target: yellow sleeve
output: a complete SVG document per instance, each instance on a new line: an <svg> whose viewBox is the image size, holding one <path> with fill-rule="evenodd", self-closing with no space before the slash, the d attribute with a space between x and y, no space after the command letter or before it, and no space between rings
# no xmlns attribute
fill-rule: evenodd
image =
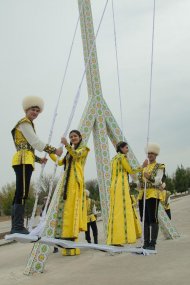
<svg viewBox="0 0 190 285"><path fill-rule="evenodd" d="M75 158L78 158L87 156L87 155L90 150L88 147L82 147L78 149L76 149L76 150L71 147L70 145L67 145L66 148L70 155Z"/></svg>
<svg viewBox="0 0 190 285"><path fill-rule="evenodd" d="M142 171L142 169L143 168L139 167L135 169L132 169L128 162L127 158L125 158L127 157L123 155L122 158L122 165L126 171L130 174L134 174Z"/></svg>
<svg viewBox="0 0 190 285"><path fill-rule="evenodd" d="M49 154L50 157L55 163L57 159L57 156L54 154ZM63 161L63 159L59 159L61 160L58 160L58 165L61 166L64 164Z"/></svg>
<svg viewBox="0 0 190 285"><path fill-rule="evenodd" d="M133 195L131 195L131 196L132 203L135 207L137 203L135 196Z"/></svg>

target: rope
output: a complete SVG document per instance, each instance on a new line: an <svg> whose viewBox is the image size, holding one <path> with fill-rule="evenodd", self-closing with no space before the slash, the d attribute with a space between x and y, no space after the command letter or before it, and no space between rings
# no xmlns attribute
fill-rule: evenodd
<svg viewBox="0 0 190 285"><path fill-rule="evenodd" d="M149 140L150 130L151 115L152 97L152 90L153 72L153 68L154 50L154 43L155 25L155 16L156 0L153 0L153 10L152 29L152 33L151 52L151 56L150 71L150 75L149 94L149 98L148 115L148 119L147 136L146 149L148 149ZM147 181L145 180L144 194L143 197L143 210L142 229L142 243L144 243L144 231L145 215L146 197ZM148 155L147 153L147 157L148 159Z"/></svg>
<svg viewBox="0 0 190 285"><path fill-rule="evenodd" d="M60 89L56 105L54 111L53 115L52 122L50 129L47 143L50 144L53 134L54 127L57 115L58 115L58 109L65 81L72 52L75 40L78 27L80 18L80 15L84 4L84 0L83 0L77 21L75 27L73 36L68 56L64 73L60 88ZM43 175L45 167L46 164L42 164L41 167L41 171L39 176L37 185L36 190L37 188L36 194L35 201L31 218L29 224L29 231L31 231L34 223L34 219L36 211L39 198L39 195L41 187L41 182L43 178ZM46 210L50 200L53 186L53 183L55 177L57 165L57 161L56 161L53 173L52 179L53 181L50 181L50 189L48 195L48 196L44 210ZM44 156L45 158L47 157L47 153L46 152ZM62 145L59 146L62 147Z"/></svg>
<svg viewBox="0 0 190 285"><path fill-rule="evenodd" d="M114 35L115 50L116 60L116 65L117 75L118 91L120 107L120 116L121 124L122 136L123 141L124 139L124 134L123 119L122 104L121 93L120 80L119 65L118 52L118 48L116 32L115 16L114 7L114 0L110 1L112 2L112 15L113 19Z"/></svg>
<svg viewBox="0 0 190 285"><path fill-rule="evenodd" d="M88 65L89 65L92 54L96 41L103 19L107 7L108 1L109 0L107 0L104 6L104 7L98 28L88 57L82 77L78 89L76 93L71 111L67 125L64 133L63 136L66 137L71 124L73 119L78 102L80 96L82 84L85 76ZM51 195L53 188L53 183L56 173L58 162L58 157L54 166L54 169L51 181L50 182L50 188L44 210L42 216L44 216L45 217L48 205L50 201ZM29 231L31 231L34 223L34 217L36 212L38 200L39 198L39 190L36 194L36 197L34 206L32 214L30 221L29 227ZM80 19L80 14L82 10L84 4L84 0L83 2L80 10L79 17ZM60 101L61 91L58 98ZM56 106L58 109L59 101L58 102ZM42 178L42 175L40 175L40 182ZM77 26L79 22L80 21L77 21ZM69 57L70 55L72 53L69 53ZM62 83L61 87L61 89L63 85ZM41 170L42 174L44 173ZM41 188L39 187L38 187L39 189ZM75 31L77 30L76 28ZM76 34L75 32L75 34L74 37ZM65 75L64 78L65 80Z"/></svg>
<svg viewBox="0 0 190 285"><path fill-rule="evenodd" d="M88 57L82 77L77 91L75 96L73 104L70 115L68 121L65 131L63 135L63 137L66 137L68 133L68 131L71 125L75 112L78 102L81 93L81 89L82 85L86 72L88 66L90 62L91 56L92 58L92 53L95 45L98 34L101 26L106 9L108 2L108 0L107 0L104 7L100 21L98 27L93 43ZM84 3L84 1L81 7L80 12L81 13ZM54 169L54 171L53 178L56 172L56 169ZM46 205L48 205L48 197L47 200ZM48 208L46 206L44 210ZM80 13L79 15L80 18ZM55 163L57 164L57 162ZM57 165L56 166L57 169Z"/></svg>

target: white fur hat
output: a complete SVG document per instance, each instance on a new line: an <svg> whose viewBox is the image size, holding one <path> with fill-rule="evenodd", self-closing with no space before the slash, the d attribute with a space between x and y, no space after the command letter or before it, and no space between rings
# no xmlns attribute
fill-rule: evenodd
<svg viewBox="0 0 190 285"><path fill-rule="evenodd" d="M86 195L88 198L90 194L89 190L85 189Z"/></svg>
<svg viewBox="0 0 190 285"><path fill-rule="evenodd" d="M24 98L22 104L24 111L25 111L30 108L33 107L39 107L41 113L43 111L44 107L44 102L42 98L35 96L28 96Z"/></svg>
<svg viewBox="0 0 190 285"><path fill-rule="evenodd" d="M160 151L160 146L158 144L154 143L149 143L148 146L145 147L145 152L148 153L153 153L157 155L159 155Z"/></svg>

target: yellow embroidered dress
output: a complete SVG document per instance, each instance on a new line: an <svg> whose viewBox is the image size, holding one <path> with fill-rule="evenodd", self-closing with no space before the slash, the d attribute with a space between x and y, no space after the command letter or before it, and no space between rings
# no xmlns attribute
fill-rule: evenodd
<svg viewBox="0 0 190 285"><path fill-rule="evenodd" d="M66 180L68 169L68 164L70 156L72 156L71 168L67 188L67 197L65 201L63 198L63 193L60 198L57 217L57 221L55 233L55 238L72 238L77 239L80 231L87 231L87 216L86 201L86 197L84 189L84 168L86 160L89 150L89 148L85 146L80 146L76 151L69 145L67 145L66 148L69 154L66 158L66 169L63 176L63 180L60 186L64 192L64 187ZM49 155L55 161L55 155ZM59 161L59 165L63 164L63 160L61 164Z"/></svg>
<svg viewBox="0 0 190 285"><path fill-rule="evenodd" d="M142 168L132 170L125 155L120 153L118 153L112 160L112 173L110 191L110 204L109 217L107 237L107 244L120 244L135 243L137 237L135 227L134 216L132 207L131 198L129 192L128 173L133 174L137 172L142 171Z"/></svg>
<svg viewBox="0 0 190 285"><path fill-rule="evenodd" d="M137 238L140 238L142 235L142 230L140 222L139 216L137 212L136 205L137 207L137 200L134 195L131 195L132 206L134 219L135 227L136 234Z"/></svg>

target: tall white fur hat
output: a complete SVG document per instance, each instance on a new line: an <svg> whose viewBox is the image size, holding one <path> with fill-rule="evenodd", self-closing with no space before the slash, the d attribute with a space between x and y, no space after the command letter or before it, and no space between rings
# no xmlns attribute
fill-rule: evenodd
<svg viewBox="0 0 190 285"><path fill-rule="evenodd" d="M30 108L33 107L39 107L41 113L43 111L44 107L44 102L42 98L37 96L28 96L24 98L22 102L22 104L24 111L25 111Z"/></svg>
<svg viewBox="0 0 190 285"><path fill-rule="evenodd" d="M89 190L85 189L86 195L88 198L90 194Z"/></svg>
<svg viewBox="0 0 190 285"><path fill-rule="evenodd" d="M145 147L145 151L146 155L148 153L153 153L157 155L159 155L160 151L160 146L158 144L154 143L149 143L148 146Z"/></svg>

